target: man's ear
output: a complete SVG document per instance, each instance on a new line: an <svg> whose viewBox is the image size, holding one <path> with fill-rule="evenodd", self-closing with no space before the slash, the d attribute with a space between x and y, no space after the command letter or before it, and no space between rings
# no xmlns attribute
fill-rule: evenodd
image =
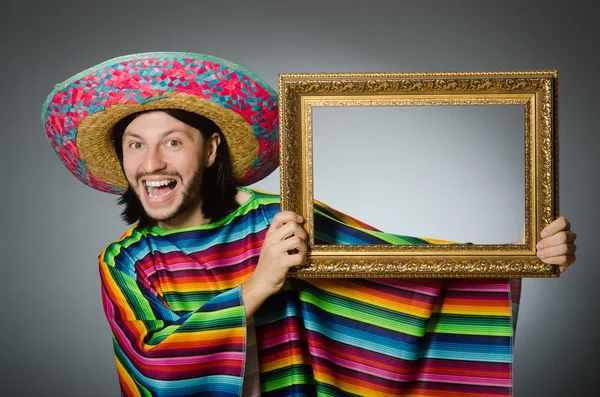
<svg viewBox="0 0 600 397"><path fill-rule="evenodd" d="M221 139L219 133L215 132L206 140L205 145L205 162L204 160L205 169L213 165L216 159L218 146L220 145Z"/></svg>

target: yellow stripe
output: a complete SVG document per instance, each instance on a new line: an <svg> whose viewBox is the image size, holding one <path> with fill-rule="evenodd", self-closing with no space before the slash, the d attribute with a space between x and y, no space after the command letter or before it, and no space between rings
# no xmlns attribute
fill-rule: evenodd
<svg viewBox="0 0 600 397"><path fill-rule="evenodd" d="M144 338L147 333L147 330L143 323L136 318L134 313L131 309L127 300L119 287L111 276L108 267L104 261L101 261L100 272L109 292L109 298L114 300L115 298L110 297L110 293L115 295L117 302L113 302L114 306L116 306L113 310L120 314L124 311L116 309L118 308L116 307L125 309L124 319L136 330L137 341L138 345L141 345Z"/></svg>
<svg viewBox="0 0 600 397"><path fill-rule="evenodd" d="M465 314L495 316L507 316L511 315L511 307L492 307L478 306L456 305L443 305L439 313L448 314Z"/></svg>
<svg viewBox="0 0 600 397"><path fill-rule="evenodd" d="M302 355L293 355L291 356L287 356L277 360L269 362L265 364L261 367L261 372L266 372L273 371L278 369L287 367L293 365L310 364L304 361Z"/></svg>
<svg viewBox="0 0 600 397"><path fill-rule="evenodd" d="M119 376L131 391L133 391L133 397L141 397L141 395L134 381L124 367L117 358L116 363L118 376Z"/></svg>
<svg viewBox="0 0 600 397"><path fill-rule="evenodd" d="M400 303L391 299L387 299L371 295L370 293L364 292L364 288L361 290L343 286L340 279L337 283L333 283L327 280L318 279L320 280L306 280L308 281L317 287L327 292L333 293L341 296L347 298L363 302L403 314L407 314L418 317L425 318L429 318L433 307L433 303L428 305L422 302L417 302L429 307L423 308L413 305Z"/></svg>
<svg viewBox="0 0 600 397"><path fill-rule="evenodd" d="M245 328L229 328L222 330L209 330L193 332L181 332L173 333L160 343L161 349L169 349L169 344L175 344L190 343L193 345L198 345L199 335L201 335L201 341L208 344L209 342L213 340L217 341L225 339L238 338L241 340L245 334ZM151 349L156 347L153 345L146 345Z"/></svg>
<svg viewBox="0 0 600 397"><path fill-rule="evenodd" d="M437 239L432 238L428 238L418 237L421 239L433 244L440 244L444 245L457 244L461 244L454 241Z"/></svg>
<svg viewBox="0 0 600 397"><path fill-rule="evenodd" d="M181 281L177 282L161 281L161 284L163 293L173 292L182 293L188 293L210 291L215 291L215 280L210 280L202 283L198 282L185 282ZM228 289L235 288L246 280L251 274L249 271L248 273L234 279L223 280L219 280L218 285L218 289Z"/></svg>
<svg viewBox="0 0 600 397"><path fill-rule="evenodd" d="M315 380L318 382L334 386L348 393L351 393L363 396L376 397L389 397L388 393L376 391L366 387L362 387L355 384L344 382L327 374L317 372L315 375Z"/></svg>

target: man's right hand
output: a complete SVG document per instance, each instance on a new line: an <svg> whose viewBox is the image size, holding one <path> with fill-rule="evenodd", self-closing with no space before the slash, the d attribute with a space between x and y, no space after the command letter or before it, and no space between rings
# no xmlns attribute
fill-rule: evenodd
<svg viewBox="0 0 600 397"><path fill-rule="evenodd" d="M247 317L251 317L267 298L279 291L282 287L290 267L301 265L306 263L307 246L306 242L307 234L300 224L304 221L301 216L291 211L284 211L275 215L271 225L265 237L257 265L253 273L242 285L242 298L244 302Z"/></svg>

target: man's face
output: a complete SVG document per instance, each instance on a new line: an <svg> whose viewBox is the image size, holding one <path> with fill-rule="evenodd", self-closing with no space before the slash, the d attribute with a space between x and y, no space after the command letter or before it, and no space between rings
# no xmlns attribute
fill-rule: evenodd
<svg viewBox="0 0 600 397"><path fill-rule="evenodd" d="M139 199L149 217L159 222L168 222L174 220L180 223L200 210L200 188L205 166L210 166L210 147L205 145L200 131L160 111L142 114L133 120L126 129L123 136L123 165L126 177Z"/></svg>

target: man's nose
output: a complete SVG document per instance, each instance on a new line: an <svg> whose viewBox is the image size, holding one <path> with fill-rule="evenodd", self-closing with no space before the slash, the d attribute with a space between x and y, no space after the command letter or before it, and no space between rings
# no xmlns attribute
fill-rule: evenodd
<svg viewBox="0 0 600 397"><path fill-rule="evenodd" d="M147 154L144 160L144 170L149 173L155 172L164 169L166 166L166 162L165 162L161 152L158 148L153 148L148 150Z"/></svg>

